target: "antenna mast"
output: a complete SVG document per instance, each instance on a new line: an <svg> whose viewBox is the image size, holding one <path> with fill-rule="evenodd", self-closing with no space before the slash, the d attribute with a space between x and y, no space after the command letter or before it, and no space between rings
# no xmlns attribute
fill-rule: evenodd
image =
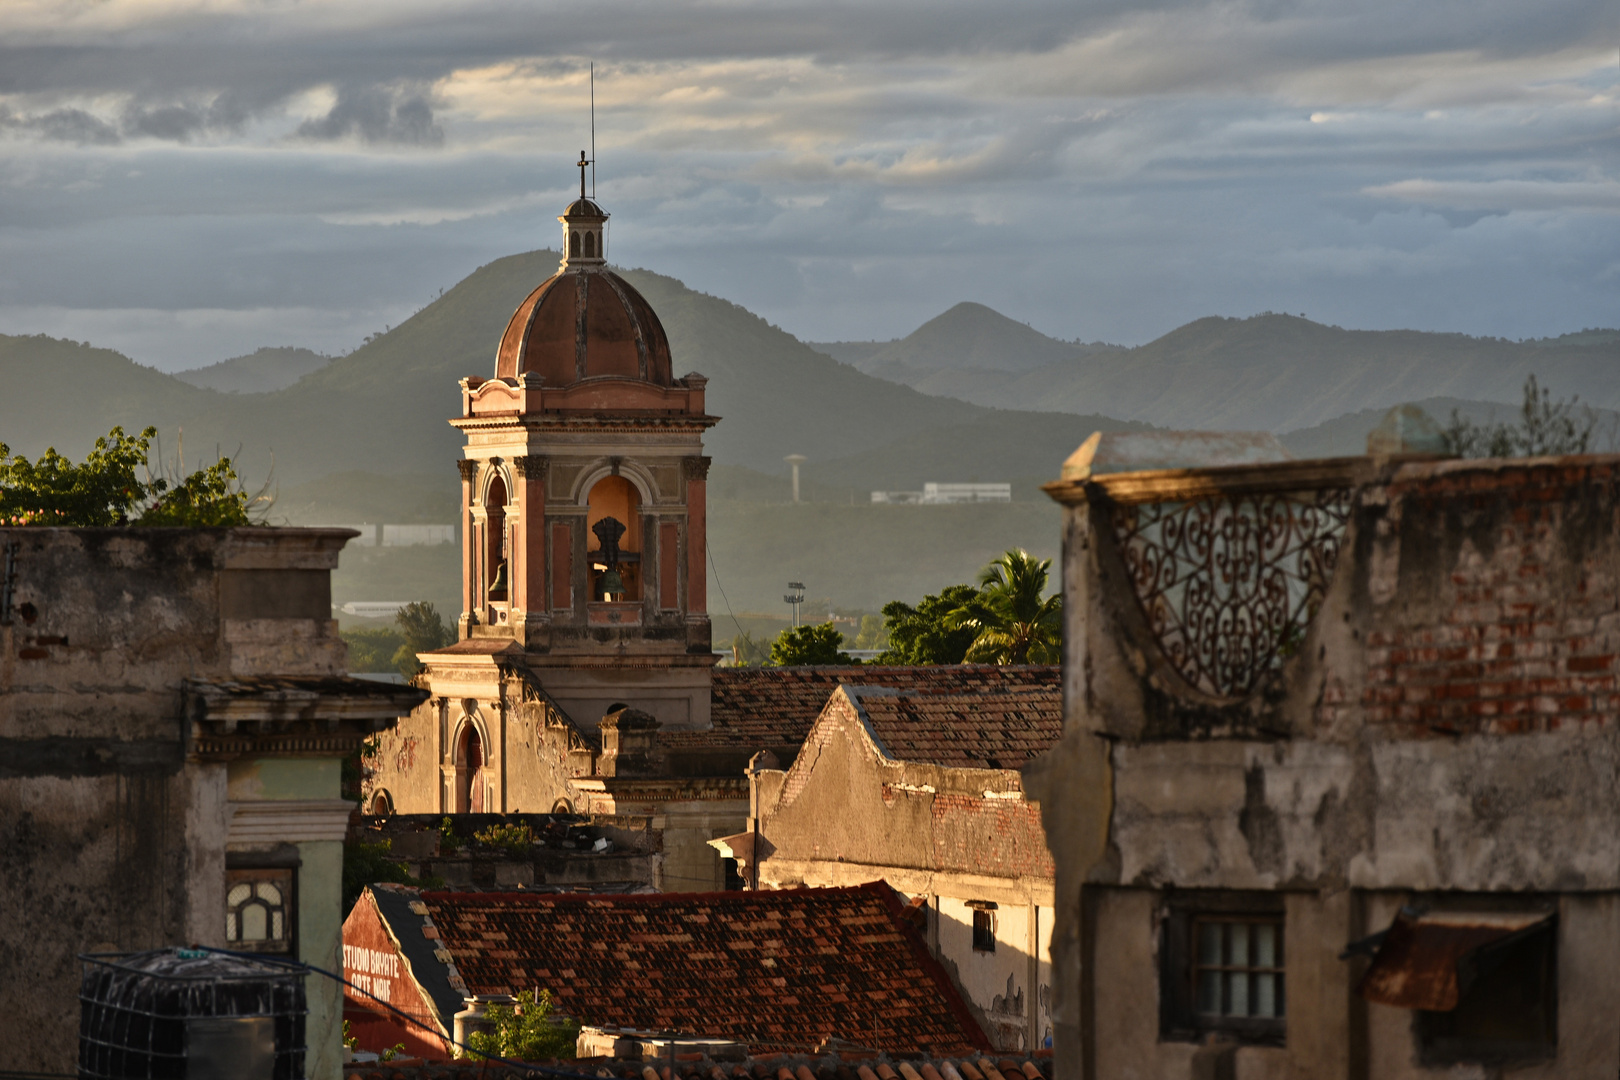
<svg viewBox="0 0 1620 1080"><path fill-rule="evenodd" d="M594 60L590 66L590 141L592 165L591 170L591 196L594 201L596 196L595 187L595 170L594 166L596 154L594 140Z"/></svg>

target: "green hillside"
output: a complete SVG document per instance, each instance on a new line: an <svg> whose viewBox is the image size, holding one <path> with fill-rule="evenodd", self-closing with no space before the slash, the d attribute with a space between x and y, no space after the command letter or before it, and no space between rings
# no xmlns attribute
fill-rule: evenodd
<svg viewBox="0 0 1620 1080"><path fill-rule="evenodd" d="M915 332L883 348L859 367L880 375L889 367L926 371L953 368L1022 372L1072 360L1076 354L1075 346L1051 338L984 305L963 301L920 326Z"/></svg>
<svg viewBox="0 0 1620 1080"><path fill-rule="evenodd" d="M224 395L194 387L166 374L135 363L117 352L44 336L0 336L0 436L14 452L35 456L51 445L76 460L115 424L135 431L152 424L160 428L166 453L173 456L176 429L196 417L205 416L223 407ZM189 459L215 443L193 429L186 450Z"/></svg>
<svg viewBox="0 0 1620 1080"><path fill-rule="evenodd" d="M492 372L495 345L511 313L526 294L555 270L556 254L540 250L499 260L481 268L401 325L280 391L254 394L222 394L193 387L109 352L42 338L9 338L0 358L10 391L0 403L0 436L21 452L36 453L53 440L64 453L79 454L112 422L155 423L167 433L183 425L188 448L242 448L242 471L256 483L273 469L283 489L301 486L333 473L432 474L453 478L452 461L460 455L461 437L445 422L459 407L458 379ZM687 289L676 280L639 269L624 274L651 301L666 326L678 372L698 371L710 377L710 409L724 419L707 441L716 462L782 472L782 456L800 452L819 462L870 452L895 442L968 424L999 423L1010 433L1019 429L1018 419L957 400L933 397L864 374L816 351L736 305ZM946 439L938 472L959 475L974 466L979 448ZM72 399L41 372L76 373ZM1047 472L1045 460L1025 472Z"/></svg>
<svg viewBox="0 0 1620 1080"><path fill-rule="evenodd" d="M960 305L950 310L952 334L930 336L931 348L922 351L918 333L894 343L842 342L827 346L866 369L927 392L998 408L1110 415L1172 428L1285 431L1316 426L1354 412L1433 398L1518 403L1525 378L1533 373L1559 397L1573 396L1600 408L1620 408L1620 331L1595 329L1526 342L1411 331L1351 331L1288 315L1267 314L1246 319L1204 318L1140 347L1079 346L1041 337L1050 354L1066 349L1072 354L1031 370L996 370L969 355L967 343L1005 338L1028 343L1036 332L977 305ZM910 364L884 363L910 342L916 343Z"/></svg>
<svg viewBox="0 0 1620 1080"><path fill-rule="evenodd" d="M325 367L334 358L305 348L283 347L263 347L251 354L235 357L207 366L175 373L175 377L196 387L234 393L258 393L278 390L290 386L306 375Z"/></svg>

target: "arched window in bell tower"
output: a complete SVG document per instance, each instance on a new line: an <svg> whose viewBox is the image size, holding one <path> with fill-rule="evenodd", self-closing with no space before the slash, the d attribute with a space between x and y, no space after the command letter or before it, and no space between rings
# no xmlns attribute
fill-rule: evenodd
<svg viewBox="0 0 1620 1080"><path fill-rule="evenodd" d="M486 584L487 600L492 603L507 603L510 596L510 574L506 538L505 508L507 503L507 489L503 478L498 476L492 480L484 500L486 513L485 532L486 551L485 564L488 569Z"/></svg>
<svg viewBox="0 0 1620 1080"><path fill-rule="evenodd" d="M584 257L588 258L592 258L596 257L596 252L595 235L591 232L585 232L583 240Z"/></svg>
<svg viewBox="0 0 1620 1080"><path fill-rule="evenodd" d="M591 578L591 600L638 602L642 596L642 556L641 497L635 486L622 476L606 476L593 486L588 496L587 534L588 556Z"/></svg>
<svg viewBox="0 0 1620 1080"><path fill-rule="evenodd" d="M571 231L569 238L569 257L579 257L581 254L581 239L579 231Z"/></svg>

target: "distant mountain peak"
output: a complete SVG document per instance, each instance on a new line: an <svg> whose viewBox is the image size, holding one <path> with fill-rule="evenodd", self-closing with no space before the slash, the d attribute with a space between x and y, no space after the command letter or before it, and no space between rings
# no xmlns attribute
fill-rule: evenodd
<svg viewBox="0 0 1620 1080"><path fill-rule="evenodd" d="M262 393L285 389L309 374L324 368L335 358L304 348L290 347L261 347L250 354L235 357L207 366L175 373L175 377L200 388L236 393Z"/></svg>

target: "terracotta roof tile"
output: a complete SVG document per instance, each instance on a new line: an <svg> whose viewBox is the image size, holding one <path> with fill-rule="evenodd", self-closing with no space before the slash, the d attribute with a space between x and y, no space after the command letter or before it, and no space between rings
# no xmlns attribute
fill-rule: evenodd
<svg viewBox="0 0 1620 1080"><path fill-rule="evenodd" d="M971 694L885 695L862 696L859 701L873 732L895 760L937 764L942 766L1017 770L1052 746L1062 734L1062 693L1057 686L1010 692L991 690Z"/></svg>
<svg viewBox="0 0 1620 1080"><path fill-rule="evenodd" d="M711 696L711 730L661 733L660 742L673 748L714 746L751 749L800 746L834 690L841 684L883 687L921 694L966 694L1061 688L1061 668L1053 666L938 665L934 666L893 666L855 665L799 667L714 669Z"/></svg>
<svg viewBox="0 0 1620 1080"><path fill-rule="evenodd" d="M902 1075L878 1053L850 1048L837 1053L803 1055L761 1054L744 1061L710 1061L698 1054L676 1054L675 1080L726 1080L756 1076L760 1080L780 1080L783 1074L801 1080L806 1072L822 1080L844 1080L890 1078L898 1080ZM345 1080L533 1080L541 1072L489 1063L411 1061L403 1063L355 1064L344 1067ZM925 1056L894 1064L911 1068L927 1080L931 1073L948 1078L954 1074L970 1080L983 1080L982 1062L993 1066L1005 1076L1041 1080L1052 1075L1052 1050L1044 1049L1011 1057L1002 1051L993 1062L976 1052L969 1056ZM583 1080L644 1080L649 1073L661 1079L669 1074L666 1057L657 1060L593 1058L529 1063L550 1072L576 1076Z"/></svg>
<svg viewBox="0 0 1620 1080"><path fill-rule="evenodd" d="M852 888L685 894L598 896L431 892L420 894L471 993L513 993L538 986L552 991L559 1009L584 1024L682 1030L727 1038L761 1049L804 1050L830 1037L898 1053L957 1053L988 1045L947 976L903 919L902 907L892 890L881 882Z"/></svg>

